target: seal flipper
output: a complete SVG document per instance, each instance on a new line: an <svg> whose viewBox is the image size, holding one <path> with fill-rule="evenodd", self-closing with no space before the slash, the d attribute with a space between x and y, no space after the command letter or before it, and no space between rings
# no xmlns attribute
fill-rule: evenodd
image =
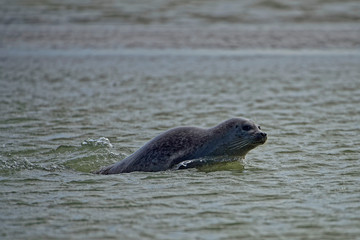
<svg viewBox="0 0 360 240"><path fill-rule="evenodd" d="M224 158L223 156L218 156L220 157L207 157L196 159L188 160L181 162L173 167L174 170L178 170L192 168L199 168L205 166L212 166L218 164L233 162L237 162L239 159L239 157L228 157Z"/></svg>
<svg viewBox="0 0 360 240"><path fill-rule="evenodd" d="M105 167L104 167L99 170L94 172L96 174L101 174L108 175L110 170L114 165L110 165Z"/></svg>
<svg viewBox="0 0 360 240"><path fill-rule="evenodd" d="M191 160L188 160L181 162L174 167L173 169L176 170L186 169L190 168L194 168L206 165L212 162L205 159L195 159Z"/></svg>

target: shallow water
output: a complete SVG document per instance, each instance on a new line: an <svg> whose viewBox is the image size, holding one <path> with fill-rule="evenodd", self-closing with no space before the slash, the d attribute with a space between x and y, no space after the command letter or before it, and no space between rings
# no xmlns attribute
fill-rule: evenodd
<svg viewBox="0 0 360 240"><path fill-rule="evenodd" d="M7 239L268 239L357 239L360 234L360 136L360 50L359 5L357 1L232 1L153 1L152 5L139 1L104 1L100 4L80 1L19 1L5 1L0 11L0 239ZM228 163L207 168L151 173L138 172L104 176L90 173L100 167L122 160L156 135L170 128L184 125L211 127L231 117L244 117L254 119L268 135L267 143L251 151L243 163Z"/></svg>
<svg viewBox="0 0 360 240"><path fill-rule="evenodd" d="M51 52L47 54L21 54L9 53L1 59L1 93L1 238L89 238L156 239L187 238L209 239L251 237L256 239L355 238L359 235L360 214L359 191L360 174L359 155L360 53L343 52L306 52L291 54L276 50L262 55L256 52L239 52L193 51L189 54L174 50L162 55L156 50L142 54L138 51L106 53L93 51L91 55L85 52ZM247 155L244 168L236 167L207 172L194 169L153 173L137 173L103 176L94 175L89 172L121 159L134 151L148 140L169 128L181 125L209 127L233 116L242 116L254 119L269 136L267 144L256 148ZM81 144L89 138L96 139L106 136L113 145Z"/></svg>

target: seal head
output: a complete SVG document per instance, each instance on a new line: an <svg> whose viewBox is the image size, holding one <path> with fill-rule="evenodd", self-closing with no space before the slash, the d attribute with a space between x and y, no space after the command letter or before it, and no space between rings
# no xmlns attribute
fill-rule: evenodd
<svg viewBox="0 0 360 240"><path fill-rule="evenodd" d="M250 150L260 145L265 143L267 139L267 134L261 131L261 127L253 122L253 121L241 118L233 118L222 123L209 130L212 131L214 136L222 136L218 139L218 143L211 155L218 155L239 156L241 157L246 155Z"/></svg>
<svg viewBox="0 0 360 240"><path fill-rule="evenodd" d="M261 131L260 127L250 120L242 118L232 118L212 128L207 129L192 127L180 127L168 130L151 140L130 156L119 162L99 170L95 173L102 174L113 174L137 171L161 171L176 168L174 169L189 168L183 166L196 167L198 163L205 164L207 161L196 161L196 159L211 158L215 159L219 156L232 158L237 157L243 158L252 149L266 142L267 138L267 134ZM192 164L181 164L184 163L189 163L190 160Z"/></svg>

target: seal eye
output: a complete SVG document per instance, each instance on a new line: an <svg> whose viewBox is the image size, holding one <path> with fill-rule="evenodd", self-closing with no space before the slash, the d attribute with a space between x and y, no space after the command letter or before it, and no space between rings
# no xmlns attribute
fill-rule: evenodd
<svg viewBox="0 0 360 240"><path fill-rule="evenodd" d="M259 130L261 130L260 124L258 127Z"/></svg>
<svg viewBox="0 0 360 240"><path fill-rule="evenodd" d="M251 128L251 126L250 125L246 125L241 128L245 131L249 131Z"/></svg>

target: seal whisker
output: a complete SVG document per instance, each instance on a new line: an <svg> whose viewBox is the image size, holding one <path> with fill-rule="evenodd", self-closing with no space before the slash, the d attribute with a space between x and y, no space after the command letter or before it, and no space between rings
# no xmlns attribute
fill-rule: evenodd
<svg viewBox="0 0 360 240"><path fill-rule="evenodd" d="M240 149L247 145L246 143L243 144L235 145L227 148L230 150L233 150Z"/></svg>
<svg viewBox="0 0 360 240"><path fill-rule="evenodd" d="M239 149L249 144L249 141L245 140L240 140L238 141L231 143L233 144L228 145L228 149L232 150L237 149Z"/></svg>
<svg viewBox="0 0 360 240"><path fill-rule="evenodd" d="M251 142L247 141L244 141L240 143L239 144L230 146L228 149L231 150L239 150L249 145L250 145Z"/></svg>

